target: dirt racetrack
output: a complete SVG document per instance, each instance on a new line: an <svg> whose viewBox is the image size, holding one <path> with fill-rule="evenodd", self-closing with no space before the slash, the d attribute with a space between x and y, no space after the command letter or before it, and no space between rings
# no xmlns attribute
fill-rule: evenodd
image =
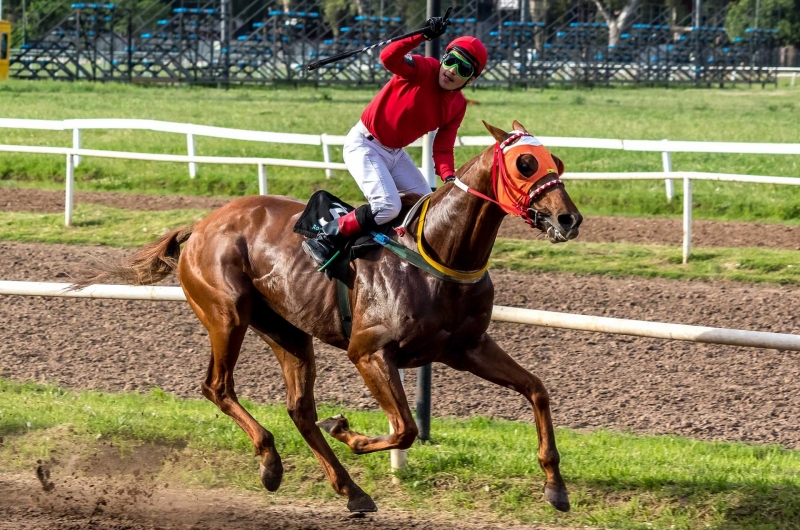
<svg viewBox="0 0 800 530"><path fill-rule="evenodd" d="M800 449L800 353L686 343L495 323L489 331L522 365L541 377L551 394L554 423L559 426L678 435L707 440L735 440ZM68 388L88 388L109 391L145 391L155 386L183 397L200 397L199 384L205 372L209 350L206 333L186 304L133 301L48 299L0 296L0 377L23 381L53 382ZM800 287L632 278L624 279L546 273L534 274L493 271L497 304L586 314L800 334ZM520 396L467 375L435 364L433 380L433 415L440 416L482 415L532 421L530 407ZM67 275L92 264L92 252L109 258L127 252L109 248L0 242L0 278L5 280L68 281ZM376 404L343 352L317 343L318 361L317 401L341 403L342 408L375 409ZM248 334L237 369L237 393L256 402L284 402L283 383L277 363L255 334ZM87 528L85 513L71 523L70 512L84 510L68 504L15 503L0 497L0 528ZM463 524L421 522L408 515L362 523L347 519L334 512L342 526L324 524L319 528L388 528L466 528ZM673 230L660 220L643 232L639 220L625 220L628 228L596 238L665 243ZM756 246L757 228L726 230L727 224L709 223L709 235L720 236L704 244ZM2 193L0 210L45 210L51 192ZM188 528L185 520L151 520L146 517L126 522L125 513L118 511L120 525L98 524L96 528ZM209 517L211 528L221 526L227 513L197 492L175 496L178 505L188 499L206 507L196 513ZM28 499L36 489L31 477L0 476L0 491L14 491ZM287 528L314 528L327 513L324 508L308 508L309 517L286 515ZM268 508L241 502L254 515L249 524L224 524L233 529L257 527L250 523L274 517ZM102 194L91 201L141 209L131 197ZM590 219L582 236L607 230L613 230L618 221ZM787 227L779 247L798 248L798 231ZM183 207L211 207L213 199L179 198ZM146 198L149 204L173 209L173 198ZM414 399L415 376L411 371L405 381L411 403ZM504 226L502 235L513 237L517 228Z"/></svg>

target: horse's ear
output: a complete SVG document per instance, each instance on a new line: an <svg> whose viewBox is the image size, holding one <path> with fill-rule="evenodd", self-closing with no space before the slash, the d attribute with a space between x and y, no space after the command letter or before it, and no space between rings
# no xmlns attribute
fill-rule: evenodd
<svg viewBox="0 0 800 530"><path fill-rule="evenodd" d="M507 133L501 129L500 129L489 124L482 120L484 125L497 142L501 142L505 140Z"/></svg>
<svg viewBox="0 0 800 530"><path fill-rule="evenodd" d="M556 156L551 154L552 158L554 161L556 165L558 174L559 177L563 175L565 168L564 164L562 160Z"/></svg>
<svg viewBox="0 0 800 530"><path fill-rule="evenodd" d="M514 120L512 126L513 129L519 131L529 134L522 124L521 125L518 121Z"/></svg>

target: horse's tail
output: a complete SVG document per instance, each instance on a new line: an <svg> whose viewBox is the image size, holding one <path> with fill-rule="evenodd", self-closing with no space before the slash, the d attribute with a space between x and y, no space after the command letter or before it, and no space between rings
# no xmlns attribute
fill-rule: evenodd
<svg viewBox="0 0 800 530"><path fill-rule="evenodd" d="M117 263L99 261L95 267L96 273L91 276L76 282L69 289L70 291L82 289L90 285L119 280L131 285L151 285L156 283L175 272L181 250L180 245L189 239L193 231L194 225L189 225L174 230L162 236L157 240L141 248L131 256Z"/></svg>

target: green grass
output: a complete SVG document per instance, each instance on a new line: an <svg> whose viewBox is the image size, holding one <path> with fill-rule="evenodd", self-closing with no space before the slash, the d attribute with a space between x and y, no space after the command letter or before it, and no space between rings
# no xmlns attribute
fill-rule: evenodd
<svg viewBox="0 0 800 530"><path fill-rule="evenodd" d="M524 271L554 271L584 274L597 274L620 277L625 276L658 277L673 279L723 279L746 282L762 282L788 284L800 283L800 252L789 250L754 248L693 248L688 265L682 265L682 249L678 247L616 243L583 243L575 241L559 245L536 241L498 239L492 254L492 267Z"/></svg>
<svg viewBox="0 0 800 530"><path fill-rule="evenodd" d="M800 283L800 255L797 251L759 248L702 248L693 250L689 265L683 265L681 249L677 247L615 243L584 243L579 240L555 246L545 241L501 239L496 242L492 256L491 267L525 271L553 271L620 276L662 277L673 279L726 279L745 282ZM119 247L137 247L153 241L155 237L173 228L199 220L208 212L200 210L145 212L119 209L97 205L78 205L74 212L73 226L65 227L62 214L45 214L26 212L0 212L0 239L25 242L105 245Z"/></svg>
<svg viewBox="0 0 800 530"><path fill-rule="evenodd" d="M190 224L203 218L209 212L204 210L142 211L127 210L94 205L76 205L71 226L64 226L64 214L47 214L28 212L0 212L0 239L29 242L95 245L103 245L119 247L137 247L153 241L156 237L175 227Z"/></svg>
<svg viewBox="0 0 800 530"><path fill-rule="evenodd" d="M609 88L590 90L469 90L466 96L480 104L470 105L460 135L486 135L481 119L506 128L517 118L534 134L548 136L760 142L800 142L800 90L786 89L647 89ZM49 119L84 118L145 118L279 132L346 134L375 93L375 89L307 89L241 88L226 90L192 87L150 87L80 83L26 82L12 80L0 86L0 106L7 117ZM84 159L76 174L78 189L209 195L240 195L257 193L256 167L201 166L198 178L190 181L185 164ZM717 183L695 183L695 214L696 218L787 221L800 220L800 191L796 187ZM570 182L569 189L582 211L591 215L677 215L681 201L665 202L662 182ZM798 176L800 156L680 154L673 155L674 170L684 170ZM355 203L364 200L351 178L342 171L329 181L320 170L269 168L270 193L306 198L315 190L324 187ZM0 186L63 187L64 162L60 157L2 153L0 157ZM661 154L558 148L554 151L565 160L569 171L661 171ZM84 131L83 146L89 148L185 154L185 138L179 135L141 131ZM322 160L321 148L196 138L198 155L257 156ZM5 129L3 143L71 146L71 133ZM456 148L456 161L459 165L478 152L476 148ZM334 160L341 161L339 149L334 149ZM411 154L419 159L420 149L411 149Z"/></svg>
<svg viewBox="0 0 800 530"><path fill-rule="evenodd" d="M800 518L800 453L775 446L749 446L737 443L709 443L674 437L637 436L603 431L584 433L558 428L557 438L562 460L562 472L570 490L573 509L569 514L558 514L541 500L541 488L544 478L536 460L536 433L533 424L477 418L466 420L432 420L432 443L416 444L409 452L409 467L400 473L400 485L390 484L387 453L353 456L343 444L330 440L338 457L381 507L401 507L427 511L448 512L459 517L485 513L502 520L575 526L582 525L629 529L792 529ZM249 440L237 426L206 401L178 399L156 389L147 394L75 393L48 386L0 381L0 470L9 471L30 470L36 460L63 459L74 453L92 454L102 444L116 446L122 459L145 453L162 455L166 461L150 472L160 479L210 487L231 486L256 491L261 490ZM309 498L340 503L344 512L344 502L335 498L317 463L281 406L244 404L273 433L287 470L277 499ZM374 434L386 433L386 418L380 413L347 411L353 429ZM329 405L320 406L320 416L341 411Z"/></svg>

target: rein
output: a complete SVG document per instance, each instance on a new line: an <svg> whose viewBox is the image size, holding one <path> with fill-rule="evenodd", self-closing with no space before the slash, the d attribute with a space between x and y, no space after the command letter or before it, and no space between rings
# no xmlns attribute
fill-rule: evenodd
<svg viewBox="0 0 800 530"><path fill-rule="evenodd" d="M539 227L543 214L530 206L538 196L555 186L563 186L563 182L557 178L548 181L532 190L526 191L521 187L516 185L506 166L504 150L514 147L533 146L544 149L538 141L529 134L521 131L513 131L508 138L501 143L495 143L492 171L492 186L496 199L469 187L458 178L453 179L455 186L467 192L497 205L507 213L521 216L530 226ZM477 271L462 271L450 268L438 262L425 251L422 240L425 219L430 200L430 193L420 199L407 214L403 222L396 230L399 235L405 234L407 226L419 209L419 221L414 238L417 244L417 253L381 234L372 233L374 240L406 261L436 277L444 280L459 283L474 283L481 280L488 271L489 261ZM541 169L532 177L542 174L532 182L537 182L549 174L558 173L555 169L541 167L542 161L537 157ZM515 145L511 145L525 137L530 137ZM523 204L523 199L527 199L527 204ZM529 152L534 153L533 149L529 147ZM507 202L501 199L508 197Z"/></svg>

